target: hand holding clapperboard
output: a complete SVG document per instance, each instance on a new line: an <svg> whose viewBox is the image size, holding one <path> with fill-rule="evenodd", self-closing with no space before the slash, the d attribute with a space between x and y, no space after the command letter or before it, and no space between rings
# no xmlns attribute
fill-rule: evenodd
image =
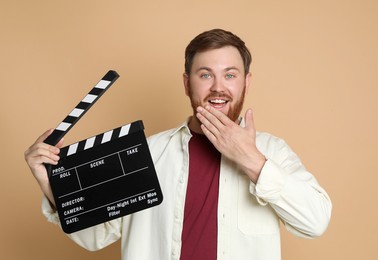
<svg viewBox="0 0 378 260"><path fill-rule="evenodd" d="M57 165L46 165L53 194L63 231L67 233L71 233L142 210L158 205L162 202L163 197L144 132L143 121L136 121L131 123L100 134L62 148L60 152L60 159ZM44 142L51 145L56 145L59 141L117 79L119 75L114 71L110 70L58 126Z"/></svg>

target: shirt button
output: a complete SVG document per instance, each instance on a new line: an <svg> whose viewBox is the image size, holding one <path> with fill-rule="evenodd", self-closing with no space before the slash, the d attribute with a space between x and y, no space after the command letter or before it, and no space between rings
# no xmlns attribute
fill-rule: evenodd
<svg viewBox="0 0 378 260"><path fill-rule="evenodd" d="M179 235L175 235L173 238L174 242L179 243L181 242L181 237Z"/></svg>

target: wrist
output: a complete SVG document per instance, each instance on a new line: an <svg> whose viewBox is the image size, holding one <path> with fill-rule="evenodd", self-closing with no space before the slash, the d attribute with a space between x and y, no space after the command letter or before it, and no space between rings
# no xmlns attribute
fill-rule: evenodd
<svg viewBox="0 0 378 260"><path fill-rule="evenodd" d="M267 160L265 156L262 154L260 154L252 163L251 161L251 165L244 170L244 171L252 182L256 184L263 168Z"/></svg>

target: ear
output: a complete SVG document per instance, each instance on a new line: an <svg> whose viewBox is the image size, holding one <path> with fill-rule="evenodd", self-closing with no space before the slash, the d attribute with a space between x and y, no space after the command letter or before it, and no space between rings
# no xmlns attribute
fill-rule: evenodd
<svg viewBox="0 0 378 260"><path fill-rule="evenodd" d="M189 75L185 73L183 73L183 82L185 90L185 93L188 97L189 95L189 86L190 88L189 84L190 86L189 79Z"/></svg>
<svg viewBox="0 0 378 260"><path fill-rule="evenodd" d="M245 78L245 83L246 87L245 94L246 95L248 94L251 81L252 74L250 73L252 72L248 72L248 73Z"/></svg>

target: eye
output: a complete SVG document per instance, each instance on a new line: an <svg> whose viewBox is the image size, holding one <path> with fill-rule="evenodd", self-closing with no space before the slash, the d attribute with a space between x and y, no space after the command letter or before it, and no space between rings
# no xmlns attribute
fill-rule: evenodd
<svg viewBox="0 0 378 260"><path fill-rule="evenodd" d="M226 78L229 79L235 78L235 75L231 74L226 74Z"/></svg>
<svg viewBox="0 0 378 260"><path fill-rule="evenodd" d="M211 75L208 73L204 73L199 76L202 78L207 79L211 78Z"/></svg>

